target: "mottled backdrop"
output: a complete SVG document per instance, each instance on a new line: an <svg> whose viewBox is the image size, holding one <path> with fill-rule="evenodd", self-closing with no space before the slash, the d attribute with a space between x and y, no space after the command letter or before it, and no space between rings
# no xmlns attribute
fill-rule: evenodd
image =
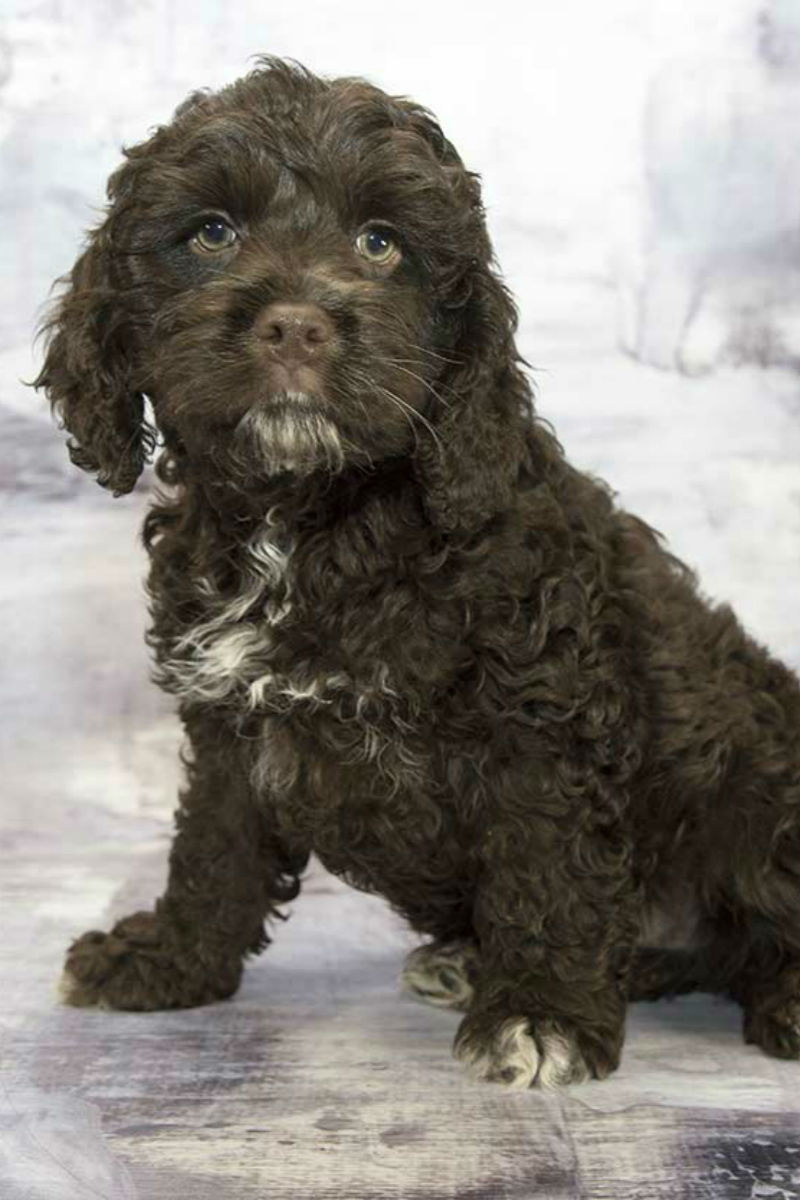
<svg viewBox="0 0 800 1200"><path fill-rule="evenodd" d="M454 1018L399 997L394 979L411 940L378 900L358 896L315 869L293 917L232 1002L184 1014L126 1015L64 1010L54 997L63 949L71 937L159 894L176 785L177 727L168 702L147 683L142 551L135 541L147 487L117 502L70 468L43 401L19 381L34 374L33 327L53 278L69 268L121 150L167 116L188 90L234 79L259 52L293 56L321 74L359 74L431 106L470 167L480 172L499 259L521 305L520 350L534 366L541 411L553 421L574 462L609 479L624 503L669 535L674 550L699 570L708 594L734 604L752 633L800 668L800 379L792 346L794 244L791 205L773 203L792 193L797 84L791 69L758 59L758 5L729 0L591 0L404 3L177 0L0 0L0 501L2 508L0 803L0 1196L5 1200L319 1198L436 1200L800 1196L800 1065L769 1062L740 1041L736 1009L701 997L634 1009L625 1063L617 1078L552 1099L475 1088L449 1060ZM769 299L742 307L736 232L766 211L790 215L781 250L749 257ZM694 227L692 216L735 190L744 199L720 249L715 216ZM799 0L764 0L789 42ZM738 352L709 353L734 306ZM706 293L709 239L728 291ZM654 96L671 121L648 125Z"/></svg>

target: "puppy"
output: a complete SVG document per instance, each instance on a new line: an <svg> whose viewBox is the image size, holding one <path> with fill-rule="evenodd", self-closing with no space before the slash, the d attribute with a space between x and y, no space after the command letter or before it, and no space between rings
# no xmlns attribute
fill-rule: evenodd
<svg viewBox="0 0 800 1200"><path fill-rule="evenodd" d="M358 79L322 80L296 65L265 58L250 75L214 94L195 93L110 177L108 214L73 269L51 318L40 386L69 433L70 458L118 496L131 490L158 438L143 416L147 396L159 431L158 490L144 522L156 679L177 698L189 749L166 890L153 909L77 939L68 952L64 984L68 1003L143 1010L201 1005L235 993L246 957L266 947L265 923L296 897L310 852L355 887L381 893L426 941L406 962L405 985L425 999L463 1011L454 1052L479 1077L514 1087L550 1087L610 1073L619 1063L628 1000L706 988L741 1001L746 1039L779 1056L800 1057L800 691L796 678L743 632L729 608L704 601L691 574L642 521L615 508L607 487L570 467L550 430L535 414L514 341L516 310L494 267L477 182L427 111Z"/></svg>

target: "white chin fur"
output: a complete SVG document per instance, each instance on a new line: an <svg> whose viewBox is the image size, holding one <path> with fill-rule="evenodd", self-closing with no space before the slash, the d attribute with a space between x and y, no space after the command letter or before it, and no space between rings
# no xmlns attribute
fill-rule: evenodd
<svg viewBox="0 0 800 1200"><path fill-rule="evenodd" d="M321 468L334 472L341 470L344 462L344 454L340 435L334 424L320 408L319 401L305 393L287 392L271 401L252 406L238 424L235 437L238 444L242 446L272 475L284 471L306 474Z"/></svg>

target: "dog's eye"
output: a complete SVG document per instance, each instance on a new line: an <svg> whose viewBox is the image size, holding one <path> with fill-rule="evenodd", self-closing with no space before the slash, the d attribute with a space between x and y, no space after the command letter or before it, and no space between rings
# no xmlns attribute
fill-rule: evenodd
<svg viewBox="0 0 800 1200"><path fill-rule="evenodd" d="M399 260L401 253L398 241L392 230L382 226L372 226L360 232L356 239L355 246L360 255L373 264L384 266Z"/></svg>
<svg viewBox="0 0 800 1200"><path fill-rule="evenodd" d="M205 252L215 252L229 248L237 239L237 233L228 223L221 218L210 218L202 224L191 239L192 248Z"/></svg>

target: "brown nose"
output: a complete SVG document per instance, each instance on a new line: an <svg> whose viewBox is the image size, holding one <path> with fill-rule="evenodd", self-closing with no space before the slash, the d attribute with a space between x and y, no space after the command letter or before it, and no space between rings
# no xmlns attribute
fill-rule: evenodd
<svg viewBox="0 0 800 1200"><path fill-rule="evenodd" d="M288 303L272 303L258 317L254 326L255 333L265 344L270 355L286 365L302 363L314 356L332 338L334 331L333 323L320 308L310 304Z"/></svg>

